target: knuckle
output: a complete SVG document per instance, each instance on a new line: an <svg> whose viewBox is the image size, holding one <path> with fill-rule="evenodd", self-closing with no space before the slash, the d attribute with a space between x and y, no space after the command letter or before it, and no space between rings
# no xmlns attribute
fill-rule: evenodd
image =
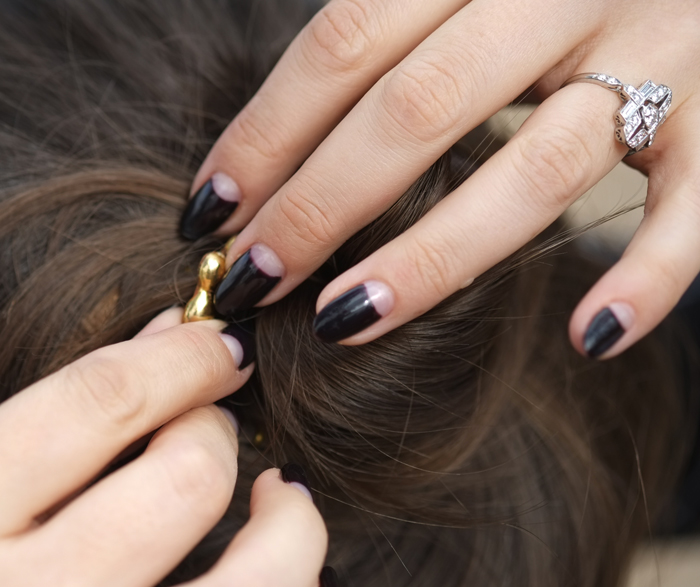
<svg viewBox="0 0 700 587"><path fill-rule="evenodd" d="M164 452L162 462L172 490L180 501L190 507L194 507L202 514L216 515L229 501L233 485L232 479L223 462L210 447L201 442L181 440L176 446L172 446Z"/></svg>
<svg viewBox="0 0 700 587"><path fill-rule="evenodd" d="M639 266L647 273L647 279L649 284L648 291L655 291L654 305L669 307L674 306L680 296L690 286L685 265L685 259L672 255L659 254L656 258L647 258L644 264Z"/></svg>
<svg viewBox="0 0 700 587"><path fill-rule="evenodd" d="M73 398L80 408L91 415L102 414L106 421L122 426L138 418L145 410L146 398L135 378L130 376L122 361L117 360L103 353L97 351L82 360L67 366L63 370L67 392Z"/></svg>
<svg viewBox="0 0 700 587"><path fill-rule="evenodd" d="M230 380L232 371L235 369L228 353L221 344L217 333L212 330L187 325L181 328L173 329L162 334L166 337L171 337L169 343L171 356L175 354L180 360L176 363L195 374L194 380L205 382L210 389Z"/></svg>
<svg viewBox="0 0 700 587"><path fill-rule="evenodd" d="M514 142L520 147L517 152L516 169L528 184L529 191L535 201L539 200L545 208L559 211L569 205L579 195L594 172L594 161L589 144L583 132L562 126L549 125L541 128L535 133Z"/></svg>
<svg viewBox="0 0 700 587"><path fill-rule="evenodd" d="M420 291L435 294L441 299L452 293L452 282L457 272L454 261L454 254L438 243L423 239L414 242L408 255L411 279L414 283L417 278Z"/></svg>
<svg viewBox="0 0 700 587"><path fill-rule="evenodd" d="M277 163L282 160L286 152L286 146L288 142L280 130L281 126L262 119L261 111L265 108L259 103L257 108L244 108L233 121L233 132L236 137L236 144L244 146L249 149L257 156L267 161L273 161Z"/></svg>
<svg viewBox="0 0 700 587"><path fill-rule="evenodd" d="M464 93L463 72L441 53L418 58L396 69L386 80L381 98L384 109L395 121L403 131L421 142L431 141L452 131L459 122L464 102Z"/></svg>
<svg viewBox="0 0 700 587"><path fill-rule="evenodd" d="M311 61L315 66L320 63L326 70L335 73L342 73L363 68L370 63L370 56L377 39L372 31L369 2L365 0L341 0L320 11L316 18L310 23L306 49Z"/></svg>
<svg viewBox="0 0 700 587"><path fill-rule="evenodd" d="M294 236L303 242L310 245L315 249L325 249L334 243L336 231L336 219L325 201L314 194L310 195L299 190L294 190L278 200L278 210L285 222L293 231Z"/></svg>

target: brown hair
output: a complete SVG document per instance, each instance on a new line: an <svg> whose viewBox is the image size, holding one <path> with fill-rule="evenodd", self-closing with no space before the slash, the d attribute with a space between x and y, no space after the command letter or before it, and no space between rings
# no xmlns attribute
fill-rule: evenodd
<svg viewBox="0 0 700 587"><path fill-rule="evenodd" d="M413 224L466 175L465 168L481 155L468 139L435 164L388 212L349 241L313 276L282 301L256 313L258 365L252 383L229 399L243 421L238 492L228 516L163 584L191 578L211 564L248 513L246 498L253 478L264 468L291 460L305 464L331 533L329 560L352 585L473 586L494 585L615 586L633 545L647 534L667 498L682 461L688 431L672 338L649 338L616 360L592 363L576 355L566 339L566 321L576 301L600 272L552 232L424 315L370 344L355 348L322 344L310 332L315 300L325 283ZM189 1L18 0L7 2L0 26L0 303L0 382L3 399L94 348L129 338L160 309L186 300L194 288L199 257L216 245L211 238L192 244L178 238L177 225L194 172L224 126L252 95L283 49L312 13L307 3L287 0Z"/></svg>

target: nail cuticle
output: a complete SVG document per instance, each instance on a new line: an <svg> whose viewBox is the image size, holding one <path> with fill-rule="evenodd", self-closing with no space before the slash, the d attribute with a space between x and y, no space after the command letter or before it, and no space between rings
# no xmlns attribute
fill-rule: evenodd
<svg viewBox="0 0 700 587"><path fill-rule="evenodd" d="M194 240L213 232L221 226L233 213L239 205L241 197L240 190L234 180L222 173L217 173L212 176L192 197L188 202L180 222L180 233L185 239Z"/></svg>

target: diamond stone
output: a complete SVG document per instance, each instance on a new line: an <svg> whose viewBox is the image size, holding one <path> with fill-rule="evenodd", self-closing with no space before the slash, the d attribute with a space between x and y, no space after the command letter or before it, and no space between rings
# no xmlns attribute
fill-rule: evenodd
<svg viewBox="0 0 700 587"><path fill-rule="evenodd" d="M642 114L646 128L652 130L657 126L660 118L658 109L652 104L646 104L642 109Z"/></svg>
<svg viewBox="0 0 700 587"><path fill-rule="evenodd" d="M669 91L667 87L663 86L658 86L654 92L650 95L648 99L652 102L657 103L663 98L665 94Z"/></svg>
<svg viewBox="0 0 700 587"><path fill-rule="evenodd" d="M642 118L636 110L629 118L624 126L624 131L626 136L628 137L632 136L642 122Z"/></svg>
<svg viewBox="0 0 700 587"><path fill-rule="evenodd" d="M627 85L623 88L630 98L630 102L635 102L638 106L643 103L645 98L637 89L630 85Z"/></svg>
<svg viewBox="0 0 700 587"><path fill-rule="evenodd" d="M649 133L644 129L641 129L637 134L630 138L628 136L628 146L633 149L636 149L642 145L649 137Z"/></svg>
<svg viewBox="0 0 700 587"><path fill-rule="evenodd" d="M620 109L619 113L624 121L629 120L633 115L633 114L638 112L638 106L634 101L629 101Z"/></svg>
<svg viewBox="0 0 700 587"><path fill-rule="evenodd" d="M644 82L644 83L639 89L639 91L642 95L647 96L657 88L656 84L650 81L652 80L648 80Z"/></svg>

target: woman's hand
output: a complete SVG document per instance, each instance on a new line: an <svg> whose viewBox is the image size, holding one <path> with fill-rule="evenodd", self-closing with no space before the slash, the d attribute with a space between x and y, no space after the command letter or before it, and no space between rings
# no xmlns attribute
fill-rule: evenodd
<svg viewBox="0 0 700 587"><path fill-rule="evenodd" d="M671 309L700 269L700 164L697 146L700 135L700 3L690 0L486 0L332 0L299 35L255 97L225 131L205 161L193 184L197 193L182 220L183 233L193 238L218 228L223 234L243 230L227 258L237 262L217 291L217 307L224 312L277 301L305 279L349 237L387 209L411 183L459 138L533 86L543 103L510 142L415 226L330 283L318 297L316 331L322 339L364 344L426 311L537 235L624 157L627 149L614 139L613 115L622 104L614 93L588 84L575 84L556 91L569 76L588 71L609 74L637 87L646 79L672 87L673 104L652 148L628 160L650 176L646 218L624 256L585 297L571 319L571 337L576 348L593 356L616 354L649 332Z"/></svg>
<svg viewBox="0 0 700 587"><path fill-rule="evenodd" d="M222 323L212 321L178 326L183 310L175 309L163 313L133 340L96 351L21 392L0 406L0 584L7 587L61 585L145 587L156 584L193 548L225 513L236 482L237 439L232 414L210 404L238 389L249 377L254 367L236 368L242 356L240 344L229 335L219 333ZM316 586L326 549L326 534L322 519L309 498L291 484L282 481L278 470L267 470L253 485L250 519L212 570L191 584L200 586L267 584L306 587ZM126 448L154 430L158 429L142 455L92 485L92 481Z"/></svg>

